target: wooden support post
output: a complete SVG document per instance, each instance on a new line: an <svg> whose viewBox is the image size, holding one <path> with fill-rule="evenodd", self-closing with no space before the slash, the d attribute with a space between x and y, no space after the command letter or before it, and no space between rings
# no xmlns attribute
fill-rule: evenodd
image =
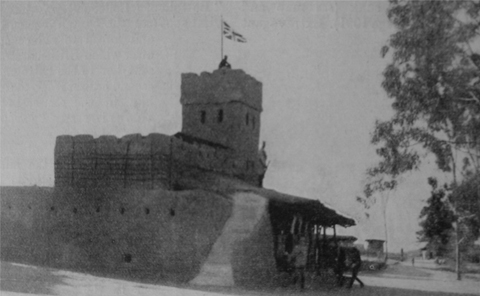
<svg viewBox="0 0 480 296"><path fill-rule="evenodd" d="M336 225L333 225L333 238L335 246L336 247L338 247L338 244L336 234Z"/></svg>

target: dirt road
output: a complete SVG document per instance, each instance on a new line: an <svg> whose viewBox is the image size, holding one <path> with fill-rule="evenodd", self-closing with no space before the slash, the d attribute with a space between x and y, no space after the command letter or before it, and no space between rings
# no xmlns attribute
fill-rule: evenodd
<svg viewBox="0 0 480 296"><path fill-rule="evenodd" d="M81 273L4 262L0 264L0 296L37 295L83 295L122 296L133 295L148 296L153 295L194 296L247 295L279 296L294 295L322 296L333 295L359 295L418 296L475 295L480 295L480 281L472 279L465 279L460 282L455 281L450 275L442 272L396 266L392 267L381 273L359 275L367 286L361 289L357 284L350 290L343 288L328 289L315 287L311 282L303 293L294 287L278 288L274 290L262 291L247 291L236 288L200 287L185 286L179 287L149 284L99 277Z"/></svg>

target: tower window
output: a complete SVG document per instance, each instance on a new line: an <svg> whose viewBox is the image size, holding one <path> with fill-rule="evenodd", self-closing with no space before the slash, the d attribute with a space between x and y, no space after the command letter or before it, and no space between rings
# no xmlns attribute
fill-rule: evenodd
<svg viewBox="0 0 480 296"><path fill-rule="evenodd" d="M205 123L206 121L206 111L201 111L201 123Z"/></svg>
<svg viewBox="0 0 480 296"><path fill-rule="evenodd" d="M223 110L221 109L219 110L218 111L218 115L217 120L219 123L223 121Z"/></svg>
<svg viewBox="0 0 480 296"><path fill-rule="evenodd" d="M249 123L249 115L247 112L246 117L246 124L248 127Z"/></svg>

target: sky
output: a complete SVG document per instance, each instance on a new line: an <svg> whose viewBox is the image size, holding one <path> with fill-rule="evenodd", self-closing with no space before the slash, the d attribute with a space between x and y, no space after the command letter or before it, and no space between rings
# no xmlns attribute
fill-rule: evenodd
<svg viewBox="0 0 480 296"><path fill-rule="evenodd" d="M377 202L367 219L361 206L354 198L362 194L366 170L378 161L370 137L376 120L387 120L392 114L390 101L381 87L382 72L390 60L381 58L380 50L394 31L386 16L387 1L321 2L206 2L160 2L156 1L94 2L11 2L1 1L1 100L0 185L5 186L54 186L53 157L55 138L59 135L90 134L94 136L160 133L171 135L181 130L180 75L187 72L199 73L216 69L221 57L221 17L236 31L246 37L247 44L224 40L224 52L233 68L240 68L263 83L263 104L261 140L266 141L268 157L271 162L264 181L264 187L303 197L318 199L335 209L357 219L359 226L346 231L361 238L385 238L381 203ZM389 249L414 248L418 226L418 215L429 192L426 179L435 169L428 164L422 171L405 175L397 191L390 193L387 209Z"/></svg>

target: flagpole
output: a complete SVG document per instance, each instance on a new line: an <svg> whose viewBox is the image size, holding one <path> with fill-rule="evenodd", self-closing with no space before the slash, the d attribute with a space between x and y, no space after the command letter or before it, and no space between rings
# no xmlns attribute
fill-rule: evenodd
<svg viewBox="0 0 480 296"><path fill-rule="evenodd" d="M221 60L223 60L223 34L224 36L223 31L223 15L221 15Z"/></svg>

